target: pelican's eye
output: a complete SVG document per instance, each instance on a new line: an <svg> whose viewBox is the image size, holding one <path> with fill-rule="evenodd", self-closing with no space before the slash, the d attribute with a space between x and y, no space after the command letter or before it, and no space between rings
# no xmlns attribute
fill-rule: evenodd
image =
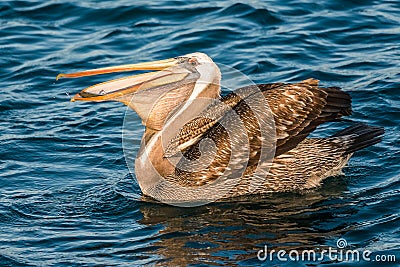
<svg viewBox="0 0 400 267"><path fill-rule="evenodd" d="M195 57L193 57L188 60L188 61L191 65L195 66L199 65L199 63Z"/></svg>

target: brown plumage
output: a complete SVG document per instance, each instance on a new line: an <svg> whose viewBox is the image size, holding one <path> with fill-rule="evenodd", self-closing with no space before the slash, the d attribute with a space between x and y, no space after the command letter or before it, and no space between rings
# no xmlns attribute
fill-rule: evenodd
<svg viewBox="0 0 400 267"><path fill-rule="evenodd" d="M314 187L319 186L321 181L326 177L339 174L353 152L379 142L384 129L363 124L355 125L329 138L305 138L319 125L325 122L334 121L351 114L351 98L349 94L336 87L324 88L318 86L318 81L314 79L309 79L296 84L287 84L281 83L257 85L266 99L274 117L277 139L275 156L272 164L266 175L265 183L252 193L260 193L308 189ZM207 138L212 139L217 146L217 155L208 168L203 169L198 172L182 171L178 164L174 174L166 178L172 182L185 186L197 186L211 183L219 178L218 174L223 173L229 161L231 151L224 145L229 144L229 136L217 122L201 116L217 108L212 106L202 114L185 125L171 143L181 141L198 136L198 132L189 129L203 129L201 139L184 151L184 156L190 160L197 160L201 155L199 148L199 141ZM258 134L255 130L257 122L252 114L247 114L244 99L238 96L238 92L245 96L246 87L237 90L221 98L222 102L236 111L241 111L240 116L247 127L249 136ZM246 170L242 180L232 191L229 196L241 195L249 191L245 181L251 178L258 162L257 154L254 154L246 166ZM253 150L260 149L254 141L250 145Z"/></svg>
<svg viewBox="0 0 400 267"><path fill-rule="evenodd" d="M295 84L279 83L254 85L241 88L219 98L221 75L218 66L206 55L199 52L176 58L151 63L135 64L106 68L71 74L62 74L58 77L76 77L121 71L143 69L161 71L153 75L144 74L111 81L90 87L75 96L72 100L89 101L104 101L113 100L123 102L137 112L146 128L141 147L135 162L136 176L143 193L164 202L173 203L204 201L243 195L309 189L320 185L324 178L341 173L341 170L355 151L377 143L382 139L383 129L362 124L357 124L326 138L307 138L320 124L337 120L351 114L351 96L337 87L319 87L318 80L308 79ZM198 99L208 99L199 104Z"/></svg>

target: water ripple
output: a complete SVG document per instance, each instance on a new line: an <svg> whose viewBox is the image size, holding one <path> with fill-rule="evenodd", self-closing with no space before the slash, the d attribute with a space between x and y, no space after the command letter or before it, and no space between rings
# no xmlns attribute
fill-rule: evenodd
<svg viewBox="0 0 400 267"><path fill-rule="evenodd" d="M0 265L8 266L145 265L259 265L256 252L266 245L274 249L311 249L316 247L335 246L338 238L345 238L351 247L385 253L399 253L400 140L400 100L398 92L400 87L399 2L390 0L380 1L279 1L235 3L228 1L130 1L126 0L110 1L33 1L1 1L0 8L0 81L1 89L0 112ZM341 86L352 95L354 106L352 120L385 127L386 133L382 142L355 154L345 170L346 175L327 179L321 188L302 194L275 194L226 202L222 201L198 208L184 209L162 205L142 196L138 185L127 169L121 143L121 131L125 109L118 102L99 105L69 103L70 97L86 86L123 75L108 75L75 80L55 81L56 74L93 68L173 57L195 51L206 52L218 63L233 66L258 83L299 81L311 77L318 78L323 86ZM142 128L140 119L135 114L131 122L139 126L130 133L129 140L135 152L139 149ZM347 125L345 121L324 126L315 134L325 136Z"/></svg>

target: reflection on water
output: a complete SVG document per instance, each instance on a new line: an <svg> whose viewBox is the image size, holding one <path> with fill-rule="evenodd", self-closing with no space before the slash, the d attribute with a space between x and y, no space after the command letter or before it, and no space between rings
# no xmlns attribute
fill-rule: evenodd
<svg viewBox="0 0 400 267"><path fill-rule="evenodd" d="M147 264L259 265L255 252L266 244L274 248L308 248L328 246L335 247L338 238L344 237L351 248L398 254L400 260L400 104L399 91L400 85L399 0L365 1L354 0L250 1L243 3L228 1L128 1L28 0L15 1L1 0L0 8L0 266L127 266ZM121 131L126 108L118 103L103 103L99 105L69 102L70 97L85 87L121 76L107 75L55 82L56 74L173 57L197 51L211 55L215 62L236 68L257 83L282 82L296 82L312 77L325 86L340 86L353 97L353 114L349 119L385 128L385 136L381 143L355 153L345 171L345 176L330 178L320 188L305 194L275 194L229 202L221 202L195 208L177 208L140 200L141 192L124 159ZM132 125L127 141L132 149L130 157L134 159L144 130L138 117L134 115L128 118ZM317 135L326 136L349 125L335 123L320 127ZM228 87L239 88L240 82L233 79Z"/></svg>
<svg viewBox="0 0 400 267"><path fill-rule="evenodd" d="M272 249L301 250L312 249L333 239L338 238L353 228L343 220L339 224L329 222L339 215L345 217L354 212L354 208L342 199L338 198L346 188L342 177L336 177L330 179L321 190L312 191L302 194L287 193L248 197L226 202L219 202L196 208L178 208L157 203L141 202L140 211L144 216L139 222L148 226L161 224L165 227L160 231L159 240L155 244L158 248L156 253L161 255L168 264L181 264L200 263L205 261L216 262L236 261L249 264L258 264L257 251L267 245Z"/></svg>

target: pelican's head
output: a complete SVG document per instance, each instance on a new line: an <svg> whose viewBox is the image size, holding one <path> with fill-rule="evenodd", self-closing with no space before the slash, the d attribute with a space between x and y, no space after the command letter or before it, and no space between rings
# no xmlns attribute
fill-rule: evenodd
<svg viewBox="0 0 400 267"><path fill-rule="evenodd" d="M176 108L186 101L195 99L201 97L214 99L219 97L221 74L217 66L210 57L205 54L199 52L164 60L102 68L67 74L59 74L56 78L74 78L95 75L118 72L141 70L158 70L155 72L150 72L126 77L105 82L91 86L83 90L74 96L70 101L92 101L96 102L109 101L120 101L132 108L137 112L146 126L155 130L161 130L168 116L169 118L172 112L176 112Z"/></svg>

